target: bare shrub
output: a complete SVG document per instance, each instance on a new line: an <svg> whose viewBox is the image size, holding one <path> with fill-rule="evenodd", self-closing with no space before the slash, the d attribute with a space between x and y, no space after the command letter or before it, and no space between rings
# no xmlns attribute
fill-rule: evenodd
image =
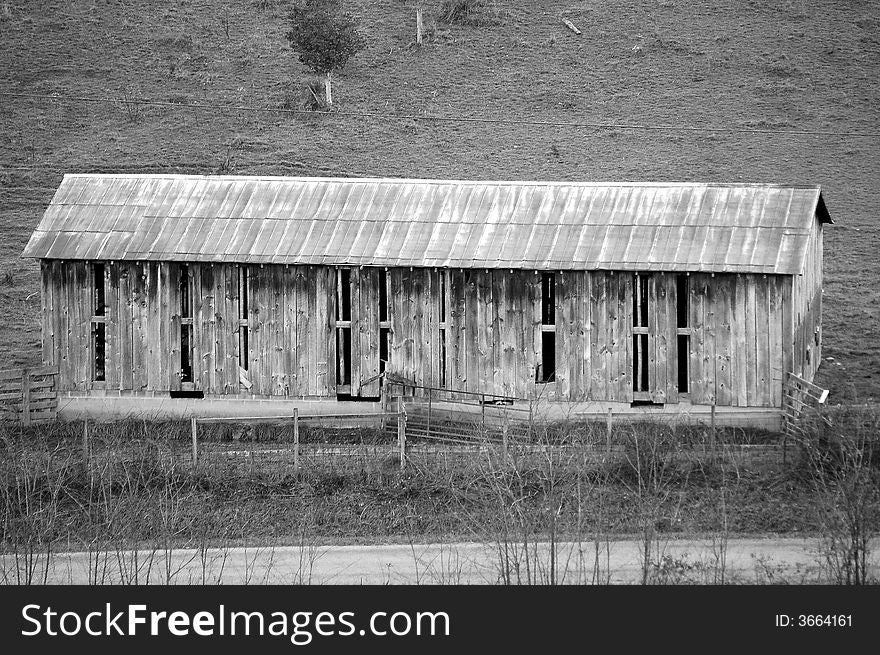
<svg viewBox="0 0 880 655"><path fill-rule="evenodd" d="M877 440L880 429L880 415L866 408L853 407L834 416L833 420L827 418L805 433L799 441L801 452L801 465L813 488L815 499L814 506L821 532L821 550L828 577L837 584L861 585L870 583L871 542L880 534L880 445Z"/></svg>

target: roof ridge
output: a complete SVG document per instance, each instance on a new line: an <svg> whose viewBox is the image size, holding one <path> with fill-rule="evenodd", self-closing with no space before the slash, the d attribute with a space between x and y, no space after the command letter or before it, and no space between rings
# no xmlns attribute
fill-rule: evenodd
<svg viewBox="0 0 880 655"><path fill-rule="evenodd" d="M609 188L761 188L794 189L821 189L820 185L753 182L738 182L648 181L605 181L561 180L504 180L417 178L395 177L361 177L357 176L341 177L313 176L243 175L211 175L164 173L65 173L64 178L145 179L209 180L244 181L266 181L364 183L378 183L466 185L531 186L576 186L580 187Z"/></svg>

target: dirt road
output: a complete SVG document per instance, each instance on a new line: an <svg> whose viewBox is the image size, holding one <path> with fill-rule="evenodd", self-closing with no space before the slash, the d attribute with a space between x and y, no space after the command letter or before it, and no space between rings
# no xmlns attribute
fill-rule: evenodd
<svg viewBox="0 0 880 655"><path fill-rule="evenodd" d="M49 584L122 584L126 583L175 584L424 584L496 584L509 575L511 581L549 583L551 576L551 553L548 543L529 544L527 554L522 544L509 544L506 549L500 544L458 543L452 544L356 546L274 547L214 549L178 549L166 554L165 550L116 551L55 553L50 562L48 578ZM710 540L672 540L656 543L654 572L668 582L710 584L718 581L722 573L726 582L759 583L817 581L823 561L817 539L750 538L728 540L725 549ZM640 583L643 557L639 542L634 539L598 543L598 562L595 542L557 544L554 580L564 583ZM7 554L1 559L7 582L15 582L16 557ZM875 577L880 569L880 562L875 554L871 567Z"/></svg>

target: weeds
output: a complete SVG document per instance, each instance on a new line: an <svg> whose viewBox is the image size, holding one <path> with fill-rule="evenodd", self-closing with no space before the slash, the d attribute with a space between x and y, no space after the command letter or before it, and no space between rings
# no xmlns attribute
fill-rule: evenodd
<svg viewBox="0 0 880 655"><path fill-rule="evenodd" d="M872 539L880 534L880 448L877 444L878 416L864 409L854 408L836 416L832 422L821 416L816 429L805 434L800 440L802 469L807 476L814 491L814 506L821 534L821 552L828 577L836 584L861 585L871 582L869 566Z"/></svg>
<svg viewBox="0 0 880 655"><path fill-rule="evenodd" d="M121 92L115 103L117 109L121 112L128 123L137 123L142 119L140 99L140 91L138 87L134 86L126 86Z"/></svg>
<svg viewBox="0 0 880 655"><path fill-rule="evenodd" d="M485 26L497 24L501 21L503 12L496 1L482 0L443 0L438 11L439 19L448 24L456 24L474 26Z"/></svg>
<svg viewBox="0 0 880 655"><path fill-rule="evenodd" d="M558 424L532 434L530 443L490 441L460 451L413 442L405 473L394 461L382 462L393 453L382 433L374 430L333 430L302 426L299 468L292 467L286 430L260 424L245 432L235 425L204 425L198 469L191 468L187 424L132 421L92 425L90 449L82 446L80 425L63 424L31 430L1 428L0 495L2 502L3 582L39 584L56 575L59 550L84 552L78 574L93 584L191 583L216 584L239 575L247 584L282 578L298 584L311 584L326 539L397 539L407 534L419 583L457 583L469 566L452 547L423 557L414 543L471 537L490 548L495 581L507 584L611 583L616 535L637 533L638 581L649 584L727 584L736 580L727 552L731 533L820 530L825 548L821 556L826 578L843 582L871 582L870 541L876 534L876 454L864 444L853 452L837 434L856 435L855 422L830 433L799 468L771 465L743 470L739 450L723 444L750 442L753 436L730 431L712 460L702 454L703 433L681 427L621 425L615 427L613 449L607 450L604 425ZM683 561L668 550L672 535L708 534L708 545L701 559ZM271 547L280 539L297 549L282 571ZM247 545L246 565L229 568L230 548ZM865 436L877 428L865 419L859 428ZM764 566L763 580L780 576Z"/></svg>

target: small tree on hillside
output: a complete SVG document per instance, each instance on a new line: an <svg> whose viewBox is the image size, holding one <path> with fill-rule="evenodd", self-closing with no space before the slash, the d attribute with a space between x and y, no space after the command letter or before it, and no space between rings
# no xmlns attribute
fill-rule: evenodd
<svg viewBox="0 0 880 655"><path fill-rule="evenodd" d="M332 105L332 91L331 84L332 72L343 67L350 58L365 46L365 39L357 32L357 20L349 14L342 12L339 0L300 0L294 6L291 16L291 29L286 36L293 50L299 53L299 60L318 74L325 76L325 100L327 105Z"/></svg>

